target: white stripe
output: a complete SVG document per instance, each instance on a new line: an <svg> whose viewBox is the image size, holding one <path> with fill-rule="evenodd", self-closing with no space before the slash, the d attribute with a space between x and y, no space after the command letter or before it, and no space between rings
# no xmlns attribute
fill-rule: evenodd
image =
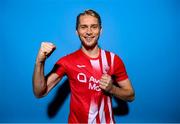
<svg viewBox="0 0 180 124"><path fill-rule="evenodd" d="M102 64L103 74L107 74L107 73L109 69L109 67L107 61L106 54L104 50L101 50L101 52Z"/></svg>
<svg viewBox="0 0 180 124"><path fill-rule="evenodd" d="M105 115L104 108L104 97L101 102L100 110L99 111L100 123L106 123Z"/></svg>
<svg viewBox="0 0 180 124"><path fill-rule="evenodd" d="M90 60L92 67L97 70L101 70L100 69L99 59L97 60Z"/></svg>
<svg viewBox="0 0 180 124"><path fill-rule="evenodd" d="M111 52L110 51L111 61L111 70L114 71L114 58L115 54Z"/></svg>
<svg viewBox="0 0 180 124"><path fill-rule="evenodd" d="M112 107L110 97L108 95L107 99L109 111L110 117L110 122L111 124L114 123L112 117Z"/></svg>
<svg viewBox="0 0 180 124"><path fill-rule="evenodd" d="M93 124L91 123L96 124L96 117L98 113L98 106L93 102L91 102L88 116L88 124Z"/></svg>

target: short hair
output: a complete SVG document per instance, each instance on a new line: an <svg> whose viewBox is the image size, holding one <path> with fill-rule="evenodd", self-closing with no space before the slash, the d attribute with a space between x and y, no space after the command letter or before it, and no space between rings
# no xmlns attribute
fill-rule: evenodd
<svg viewBox="0 0 180 124"><path fill-rule="evenodd" d="M78 29L80 17L85 15L89 15L94 17L98 19L98 22L101 29L101 20L100 16L96 11L89 9L87 10L83 11L85 12L79 14L76 19L76 31Z"/></svg>

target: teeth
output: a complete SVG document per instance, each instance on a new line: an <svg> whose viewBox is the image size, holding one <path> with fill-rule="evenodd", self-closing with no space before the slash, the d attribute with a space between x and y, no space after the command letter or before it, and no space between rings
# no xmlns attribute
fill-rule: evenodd
<svg viewBox="0 0 180 124"><path fill-rule="evenodd" d="M87 42L88 41L90 41L94 38L88 37L86 37Z"/></svg>
<svg viewBox="0 0 180 124"><path fill-rule="evenodd" d="M86 38L87 41L90 41L92 39L90 38Z"/></svg>

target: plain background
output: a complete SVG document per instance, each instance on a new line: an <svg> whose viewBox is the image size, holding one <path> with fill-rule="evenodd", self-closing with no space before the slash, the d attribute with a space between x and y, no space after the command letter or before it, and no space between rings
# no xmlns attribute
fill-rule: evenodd
<svg viewBox="0 0 180 124"><path fill-rule="evenodd" d="M179 87L180 89L179 54L179 14L180 2L177 0L114 0L111 1L107 0L1 0L0 3L0 88L0 122L67 122L69 110L69 96L67 86L62 87L63 81L56 86L47 96L41 99L36 99L33 94L32 89L32 75L35 61L38 50L42 41L51 41L56 45L57 49L46 62L45 71L46 75L51 70L55 62L61 57L76 50L80 47L80 42L75 32L75 21L78 14L86 9L93 9L101 15L102 20L103 32L100 38L99 43L102 48L113 52L119 55L125 63L128 74L131 80L136 93L136 97L135 101L126 105L125 113L115 115L115 120L120 123L127 122L180 122L180 99ZM56 98L57 94L59 93L59 89L65 93L59 96L64 98L60 108L55 113L51 113L51 105L58 106L51 104ZM118 102L113 98L113 106L116 108ZM115 109L117 112L121 109ZM119 108L122 108L121 103Z"/></svg>

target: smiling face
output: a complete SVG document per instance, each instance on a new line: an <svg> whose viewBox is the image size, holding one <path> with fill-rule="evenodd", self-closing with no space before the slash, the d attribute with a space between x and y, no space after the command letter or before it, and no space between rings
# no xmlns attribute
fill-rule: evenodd
<svg viewBox="0 0 180 124"><path fill-rule="evenodd" d="M90 15L84 15L80 16L78 27L76 31L79 36L80 39L83 47L85 47L87 49L92 49L97 46L98 39L101 31L101 29L97 18Z"/></svg>

